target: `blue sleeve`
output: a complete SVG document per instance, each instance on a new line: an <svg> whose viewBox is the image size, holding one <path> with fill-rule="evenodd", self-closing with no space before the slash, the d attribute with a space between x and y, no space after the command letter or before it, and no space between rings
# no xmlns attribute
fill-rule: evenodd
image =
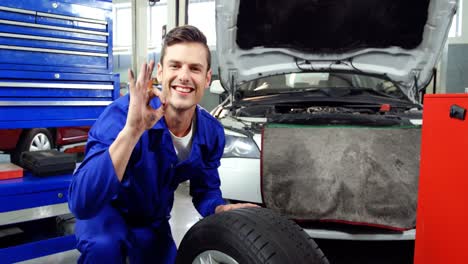
<svg viewBox="0 0 468 264"><path fill-rule="evenodd" d="M225 204L225 202L222 198L220 187L220 181L218 172L218 168L220 165L220 160L223 154L225 142L224 131L221 126L217 128L216 133L213 137L211 152L208 158L203 162L206 166L200 175L194 175L190 181L190 193L193 198L192 201L195 207L200 214L205 217L214 213L217 206Z"/></svg>
<svg viewBox="0 0 468 264"><path fill-rule="evenodd" d="M115 139L125 124L126 120L126 112L116 104L112 104L104 111L90 131L88 141L86 147L86 155L84 160L74 174L69 190L69 207L72 213L79 219L88 219L94 216L117 195L120 187L120 183L114 169L109 152L109 147Z"/></svg>

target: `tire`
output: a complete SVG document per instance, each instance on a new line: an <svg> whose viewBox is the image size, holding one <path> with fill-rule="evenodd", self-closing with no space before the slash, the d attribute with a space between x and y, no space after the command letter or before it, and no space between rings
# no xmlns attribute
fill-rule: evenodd
<svg viewBox="0 0 468 264"><path fill-rule="evenodd" d="M54 148L55 146L52 135L49 130L42 128L36 128L25 131L17 144L16 148L11 155L11 162L21 166L23 165L21 159L21 154L26 151L49 150Z"/></svg>
<svg viewBox="0 0 468 264"><path fill-rule="evenodd" d="M323 253L316 244L298 225L268 209L262 208L243 208L209 216L193 226L184 237L179 248L176 264L185 264L192 263L196 264L211 263L236 264L256 264L263 263L274 264L299 263L316 264L329 263Z"/></svg>

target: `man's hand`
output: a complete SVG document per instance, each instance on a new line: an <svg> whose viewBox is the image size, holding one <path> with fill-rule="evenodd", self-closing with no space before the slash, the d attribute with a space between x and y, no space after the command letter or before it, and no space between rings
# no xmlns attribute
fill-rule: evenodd
<svg viewBox="0 0 468 264"><path fill-rule="evenodd" d="M151 76L155 65L153 59L148 66L145 62L142 66L136 82L134 76L133 71L129 70L128 69L130 101L126 124L124 130L128 132L132 135L138 138L143 134L145 130L149 129L155 125L161 118L164 114L165 106L164 98L161 98L161 93L158 89L153 89ZM151 99L156 96L160 98L163 105L157 109L153 109L149 104Z"/></svg>
<svg viewBox="0 0 468 264"><path fill-rule="evenodd" d="M255 204L247 203L238 203L240 204L235 204L221 205L217 206L215 210L215 213L225 212L226 211L243 208L256 208L261 207Z"/></svg>
<svg viewBox="0 0 468 264"><path fill-rule="evenodd" d="M165 101L160 96L160 90L152 88L152 83L151 76L154 66L154 61L151 61L149 65L145 63L142 65L140 74L135 82L133 71L129 70L130 95L129 108L125 125L109 148L109 152L118 180L122 181L124 173L129 161L130 156L136 144L144 132L154 126L159 119L163 116L165 107ZM162 104L158 109L153 109L149 104L151 99L156 96L160 97Z"/></svg>

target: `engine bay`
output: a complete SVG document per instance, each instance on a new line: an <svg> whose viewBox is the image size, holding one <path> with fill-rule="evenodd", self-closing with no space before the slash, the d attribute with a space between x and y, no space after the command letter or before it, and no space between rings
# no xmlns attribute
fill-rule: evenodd
<svg viewBox="0 0 468 264"><path fill-rule="evenodd" d="M278 104L276 105L259 105L240 107L233 112L233 116L237 118L248 117L261 117L266 118L268 123L300 124L313 125L352 125L375 126L396 126L413 125L411 119L422 119L422 111L419 109L413 109L393 108L388 105L371 104L365 105L349 105L345 106L331 105L316 105L312 106L305 104Z"/></svg>

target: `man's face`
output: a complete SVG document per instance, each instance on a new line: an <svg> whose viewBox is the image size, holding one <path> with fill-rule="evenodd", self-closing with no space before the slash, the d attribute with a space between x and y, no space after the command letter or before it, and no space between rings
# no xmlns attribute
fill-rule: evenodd
<svg viewBox="0 0 468 264"><path fill-rule="evenodd" d="M201 43L188 42L176 44L166 47L165 54L163 62L158 64L157 76L158 80L163 86L163 94L169 107L177 111L183 111L193 109L202 99L205 90L209 85L211 78L211 69L208 72L207 55L205 47Z"/></svg>

